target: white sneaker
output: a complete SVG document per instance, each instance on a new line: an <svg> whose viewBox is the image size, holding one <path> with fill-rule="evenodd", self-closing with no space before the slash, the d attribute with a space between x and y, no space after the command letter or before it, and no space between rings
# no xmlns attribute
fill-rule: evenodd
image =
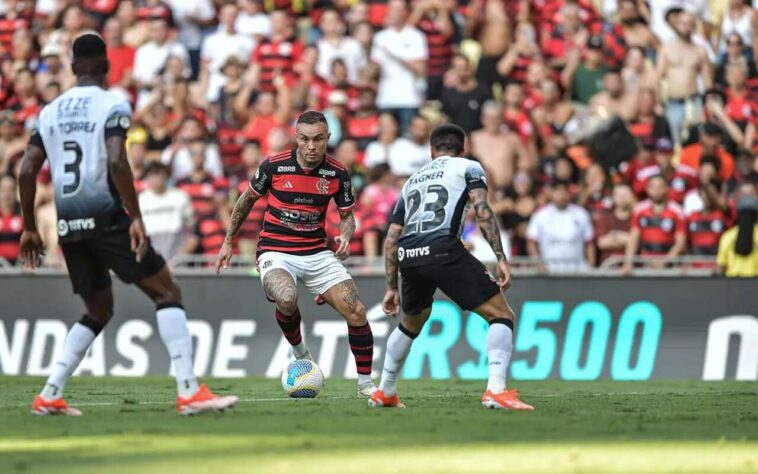
<svg viewBox="0 0 758 474"><path fill-rule="evenodd" d="M315 360L309 350L307 350L306 353L301 356L295 356L296 359L299 360L309 360L313 362L315 362ZM294 356L294 352L293 355Z"/></svg>
<svg viewBox="0 0 758 474"><path fill-rule="evenodd" d="M371 398L374 393L377 389L377 388L372 381L363 385L358 385L357 393L359 398L367 398L365 399Z"/></svg>

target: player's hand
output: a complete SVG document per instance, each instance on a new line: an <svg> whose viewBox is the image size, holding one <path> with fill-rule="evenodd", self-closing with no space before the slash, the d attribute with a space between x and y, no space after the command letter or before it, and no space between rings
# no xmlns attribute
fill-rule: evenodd
<svg viewBox="0 0 758 474"><path fill-rule="evenodd" d="M382 306L384 313L392 317L397 317L400 312L400 297L397 289L388 289L385 294L383 301Z"/></svg>
<svg viewBox="0 0 758 474"><path fill-rule="evenodd" d="M334 253L338 260L344 260L349 257L350 253L350 240L340 236L335 237L335 241L338 245L338 250Z"/></svg>
<svg viewBox="0 0 758 474"><path fill-rule="evenodd" d="M497 270L497 283L501 291L505 291L511 286L512 280L512 276L510 267L506 260L498 262L496 272Z"/></svg>
<svg viewBox="0 0 758 474"><path fill-rule="evenodd" d="M41 257L44 255L44 246L39 232L35 231L24 231L21 236L20 241L20 253L24 268L31 270L39 266Z"/></svg>
<svg viewBox="0 0 758 474"><path fill-rule="evenodd" d="M222 268L227 269L232 258L233 253L231 245L230 245L225 241L220 249L216 264L216 274L219 275Z"/></svg>
<svg viewBox="0 0 758 474"><path fill-rule="evenodd" d="M148 250L148 241L144 224L140 218L132 219L129 230L129 233L131 241L131 250L135 253L135 258L138 263L142 261Z"/></svg>

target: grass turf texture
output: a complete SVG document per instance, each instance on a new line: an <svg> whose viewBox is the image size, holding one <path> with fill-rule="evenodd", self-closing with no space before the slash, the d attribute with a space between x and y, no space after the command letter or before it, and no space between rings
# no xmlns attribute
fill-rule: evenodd
<svg viewBox="0 0 758 474"><path fill-rule="evenodd" d="M28 410L44 379L32 377L0 377L0 472L113 473L288 472L457 472L730 472L758 472L758 384L743 382L712 383L677 381L633 383L607 382L516 382L524 400L537 406L536 412L493 412L479 406L483 382L400 381L401 396L409 408L373 410L355 396L355 381L331 380L315 400L286 400L277 380L255 378L208 381L211 388L221 394L234 393L243 400L233 412L185 418L178 416L173 405L174 381L168 378L74 378L67 387L68 402L83 409L84 417L32 417Z"/></svg>

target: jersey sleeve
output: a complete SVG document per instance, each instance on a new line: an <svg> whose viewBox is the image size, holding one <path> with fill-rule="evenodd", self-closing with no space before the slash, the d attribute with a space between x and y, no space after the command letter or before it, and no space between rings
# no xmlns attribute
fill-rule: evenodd
<svg viewBox="0 0 758 474"><path fill-rule="evenodd" d="M250 181L249 186L250 191L257 196L262 196L268 193L273 179L268 159L266 159L261 164L253 177Z"/></svg>
<svg viewBox="0 0 758 474"><path fill-rule="evenodd" d="M119 136L125 138L132 122L132 115L131 108L127 102L122 102L113 107L109 113L106 121L104 130L105 138L107 139L113 136Z"/></svg>
<svg viewBox="0 0 758 474"><path fill-rule="evenodd" d="M37 126L36 124L28 142L28 145L37 147L43 152L44 156L48 156L45 148L43 139L38 127L39 127L39 120Z"/></svg>
<svg viewBox="0 0 758 474"><path fill-rule="evenodd" d="M348 171L338 172L339 180L339 188L337 192L334 196L334 200L340 210L344 211L352 208L355 204L355 199L353 194L352 181Z"/></svg>
<svg viewBox="0 0 758 474"><path fill-rule="evenodd" d="M401 195L398 199L390 215L389 222L390 224L394 224L405 225L405 201L403 196Z"/></svg>
<svg viewBox="0 0 758 474"><path fill-rule="evenodd" d="M487 189L486 177L485 172L480 163L473 161L467 167L464 173L464 177L466 181L466 191L468 192L474 189Z"/></svg>

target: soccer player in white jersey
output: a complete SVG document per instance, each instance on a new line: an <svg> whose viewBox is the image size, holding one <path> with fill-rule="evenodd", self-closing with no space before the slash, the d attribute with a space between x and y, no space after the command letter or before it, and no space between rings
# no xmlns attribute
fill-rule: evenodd
<svg viewBox="0 0 758 474"><path fill-rule="evenodd" d="M489 379L481 404L488 408L512 410L533 410L532 406L521 401L517 390L506 390L506 376L513 348L514 314L502 293L511 285L511 272L503 249L495 216L487 202L487 188L484 170L478 162L460 157L464 149L465 132L457 125L445 124L436 128L431 135L432 160L409 178L393 211L385 244L385 265L388 288L383 303L384 312L394 317L399 314L402 300L403 318L388 339L380 387L369 400L370 407L404 407L397 393L397 378L413 342L430 316L434 293L438 288L464 310L474 310L489 323L486 346L489 363ZM471 204L474 208L477 221L482 233L497 257L497 281L492 277L483 265L465 249L460 239L463 222ZM398 269L402 278L402 299L398 288Z"/></svg>
<svg viewBox="0 0 758 474"><path fill-rule="evenodd" d="M82 415L80 411L69 406L63 397L64 387L92 343L113 315L113 299L109 270L113 270L123 282L136 284L155 304L158 329L175 369L178 390L177 410L183 415L227 409L238 402L237 396L216 396L204 384L199 385L194 373L192 343L181 301L181 293L162 257L155 252L148 242L125 148L126 133L131 124L131 108L123 99L105 90L109 64L104 41L97 34L85 34L74 40L72 69L77 78L77 85L47 105L40 114L37 129L31 138L22 161L20 176L20 193L24 225L21 241L22 258L27 268L36 267L44 248L35 220L34 207L37 174L47 158L50 162L58 220L58 235L74 292L83 298L87 313L69 329L63 349L46 384L33 403L32 414Z"/></svg>

